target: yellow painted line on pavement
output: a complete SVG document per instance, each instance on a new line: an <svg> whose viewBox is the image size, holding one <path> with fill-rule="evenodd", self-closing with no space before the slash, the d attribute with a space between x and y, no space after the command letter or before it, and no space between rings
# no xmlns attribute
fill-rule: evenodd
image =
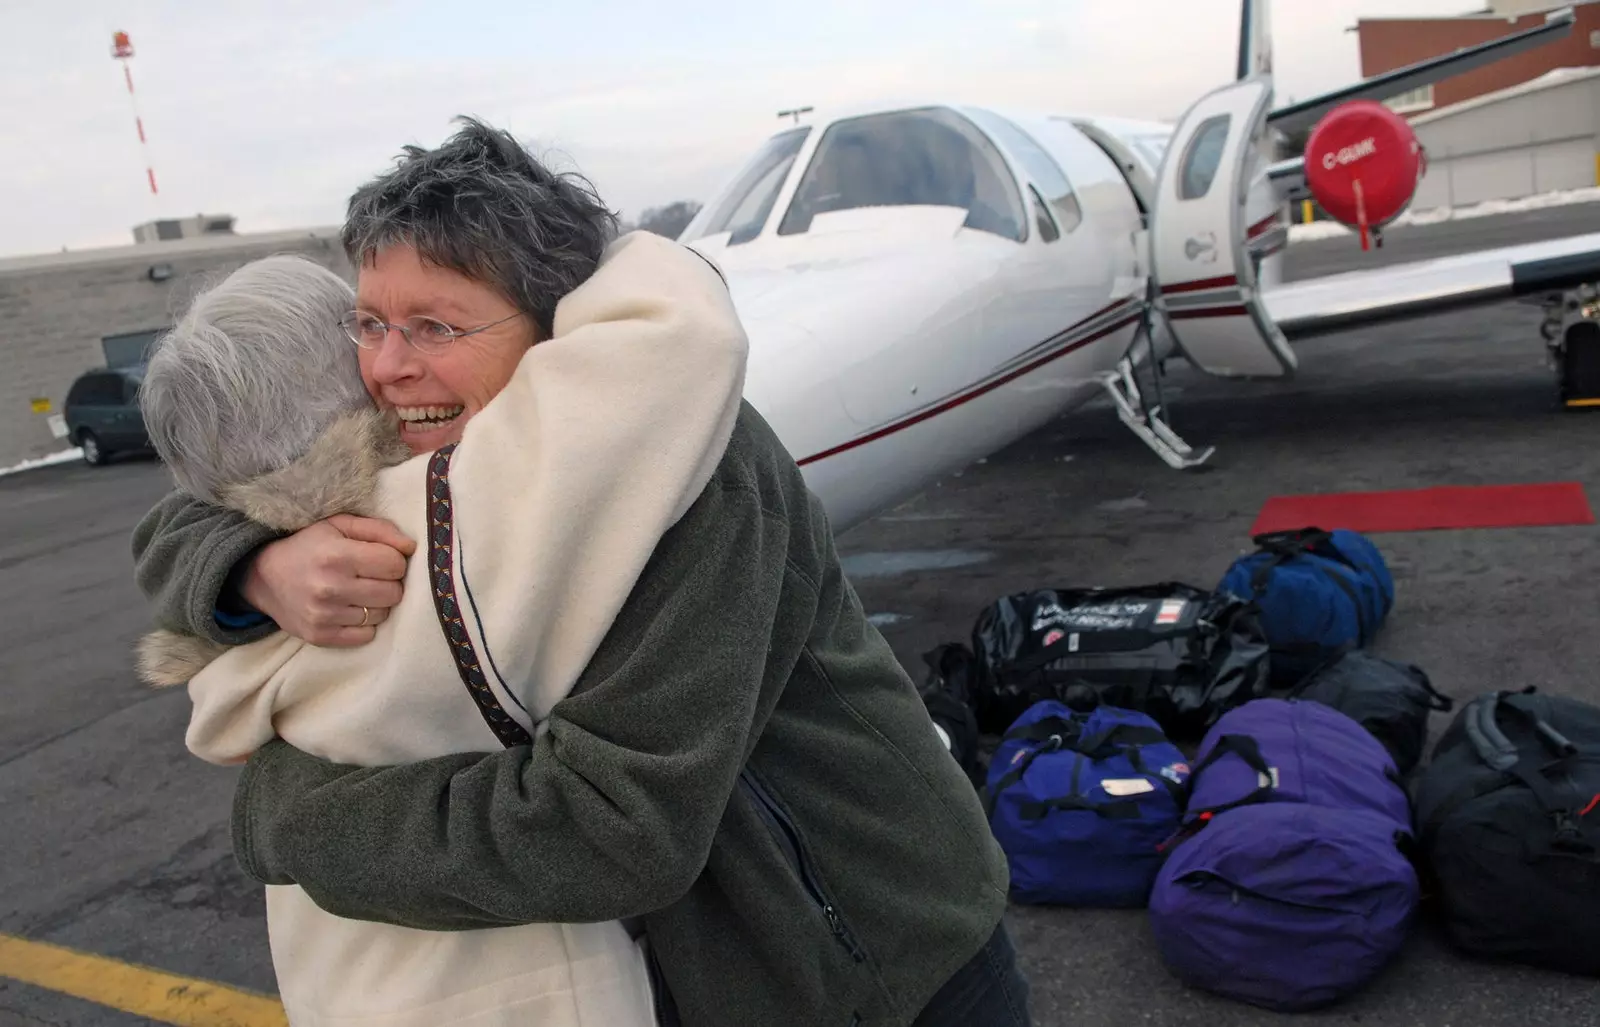
<svg viewBox="0 0 1600 1027"><path fill-rule="evenodd" d="M185 978L159 970L10 935L0 934L0 976L178 1027L287 1027L288 1020L277 998L197 979Z"/></svg>

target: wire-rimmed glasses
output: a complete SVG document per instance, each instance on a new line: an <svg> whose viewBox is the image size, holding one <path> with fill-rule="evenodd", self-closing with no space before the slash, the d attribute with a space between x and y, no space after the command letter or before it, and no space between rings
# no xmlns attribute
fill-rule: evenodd
<svg viewBox="0 0 1600 1027"><path fill-rule="evenodd" d="M457 338L473 335L503 323L521 315L520 311L492 323L465 330L455 328L435 318L419 315L408 318L402 323L388 323L368 311L351 310L340 318L340 325L346 334L359 348L374 349L382 345L390 330L398 330L410 345L423 353L432 355L445 351Z"/></svg>

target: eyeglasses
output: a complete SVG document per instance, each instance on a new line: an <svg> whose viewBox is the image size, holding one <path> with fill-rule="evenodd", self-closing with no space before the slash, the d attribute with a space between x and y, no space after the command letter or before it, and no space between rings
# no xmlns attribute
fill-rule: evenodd
<svg viewBox="0 0 1600 1027"><path fill-rule="evenodd" d="M410 345L425 354L437 354L448 348L455 339L479 333L522 315L520 311L490 324L467 330L459 330L439 320L424 316L414 316L401 323L389 323L368 312L353 309L340 319L340 324L347 336L360 348L373 349L382 345L390 330L398 330Z"/></svg>

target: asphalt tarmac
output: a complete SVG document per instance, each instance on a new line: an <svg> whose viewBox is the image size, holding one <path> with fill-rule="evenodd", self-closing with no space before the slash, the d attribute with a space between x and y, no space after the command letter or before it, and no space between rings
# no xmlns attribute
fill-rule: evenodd
<svg viewBox="0 0 1600 1027"><path fill-rule="evenodd" d="M1177 429L1193 443L1219 447L1205 471L1170 471L1098 403L1068 416L839 539L858 589L912 677L923 678L921 654L941 642L967 639L976 614L997 595L1026 588L1180 579L1208 587L1248 544L1247 531L1263 501L1276 493L1576 479L1600 496L1600 417L1558 411L1532 307L1509 305L1323 339L1302 350L1302 372L1292 383L1241 386L1174 370L1167 391ZM275 991L260 890L234 867L226 825L235 772L193 759L181 744L189 706L182 691L151 693L134 681L130 650L148 617L131 575L130 529L169 485L160 464L135 457L99 469L67 464L0 479L0 931L262 992ZM1298 1019L1391 1027L1485 1027L1515 1024L1600 1025L1596 982L1458 957L1426 926L1373 987L1328 1011L1291 1019L1184 989L1160 964L1142 913L1014 907L1009 922L1030 978L1037 1025L1270 1025ZM1595 527L1375 535L1396 574L1399 601L1376 649L1423 665L1440 689L1461 700L1492 688L1530 685L1599 702L1600 633L1593 630L1600 557ZM1600 229L1600 204L1395 231L1384 250L1362 255L1353 237L1291 247L1290 276ZM0 1024L124 1027L152 1022L0 977Z"/></svg>

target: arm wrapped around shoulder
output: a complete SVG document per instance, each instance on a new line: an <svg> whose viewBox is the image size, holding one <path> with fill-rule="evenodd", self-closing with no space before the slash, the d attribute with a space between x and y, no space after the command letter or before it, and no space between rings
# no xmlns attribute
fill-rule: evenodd
<svg viewBox="0 0 1600 1027"><path fill-rule="evenodd" d="M749 343L726 286L713 265L688 247L643 231L613 242L594 274L557 304L552 338L535 344L522 358L511 380L466 426L448 469L456 589L472 615L465 623L487 671L498 677L537 723L577 681L662 537L700 496L726 451L741 402Z"/></svg>
<svg viewBox="0 0 1600 1027"><path fill-rule="evenodd" d="M586 922L645 914L672 903L699 877L753 735L759 734L791 664L770 654L799 652L810 625L816 595L789 569L790 525L765 507L755 490L718 477L666 537L573 694L557 705L536 743L489 753L464 753L387 767L354 767L318 759L276 740L253 754L240 778L233 813L234 852L247 872L264 884L300 884L321 908L337 915L432 930L453 930L538 922Z"/></svg>

